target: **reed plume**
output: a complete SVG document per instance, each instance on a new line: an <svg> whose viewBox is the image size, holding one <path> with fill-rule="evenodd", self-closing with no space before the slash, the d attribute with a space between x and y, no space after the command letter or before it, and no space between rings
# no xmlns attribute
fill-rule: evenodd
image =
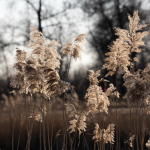
<svg viewBox="0 0 150 150"><path fill-rule="evenodd" d="M83 46L85 39L85 34L81 34L71 43L72 42L67 42L65 46L61 49L61 52L64 54L68 54L75 59L76 62L77 58L81 59L81 51L83 51Z"/></svg>
<svg viewBox="0 0 150 150"><path fill-rule="evenodd" d="M135 138L135 135L133 135L129 138L130 139L124 142L127 143L131 146L130 147L134 146L132 145Z"/></svg>
<svg viewBox="0 0 150 150"><path fill-rule="evenodd" d="M142 72L142 70L138 70L138 71L132 74L129 72L125 74L123 78L124 78L125 83L124 84L127 89L127 91L124 97L124 98L128 99L128 100L130 104L134 104L141 107L144 106L145 106L145 108L149 106L149 99L150 83L149 85L150 77L150 66L148 63L146 67Z"/></svg>
<svg viewBox="0 0 150 150"><path fill-rule="evenodd" d="M39 122L41 121L42 123L44 119L43 116L44 118L47 114L47 105L46 107L47 103L43 103L42 106L41 106L38 108L34 110L31 110L30 112L30 116L27 118L35 118L33 119ZM49 104L48 103L48 105L49 105ZM40 111L40 109L41 109L41 110ZM44 115L41 115L42 114Z"/></svg>
<svg viewBox="0 0 150 150"><path fill-rule="evenodd" d="M149 139L146 144L145 144L148 149L149 150L150 150L150 139Z"/></svg>
<svg viewBox="0 0 150 150"><path fill-rule="evenodd" d="M93 114L100 112L104 112L108 113L108 107L110 104L109 98L108 97L112 94L114 94L115 86L114 88L113 84L110 84L110 86L107 90L106 92L103 92L102 88L98 86L99 81L98 78L100 75L100 70L99 70L95 72L93 70L89 70L90 73L88 78L90 82L90 85L85 96L86 99L87 97L87 105L90 109L89 110L90 113L95 113ZM102 81L101 79L100 81Z"/></svg>
<svg viewBox="0 0 150 150"><path fill-rule="evenodd" d="M74 104L70 101L69 103L69 101L65 104L66 108L66 111L69 116L70 120L69 122L70 122L69 128L68 129L70 133L75 132L78 130L79 131L79 135L81 135L81 133L86 131L87 124L86 123L86 118L88 114L86 111L84 111L78 112L76 109ZM70 97L69 95L66 96Z"/></svg>
<svg viewBox="0 0 150 150"><path fill-rule="evenodd" d="M29 56L27 58L27 52L17 49L15 58L16 62L14 65L15 70L16 69L17 73L12 79L11 84L13 87L18 88L20 93L34 93L39 92L44 94L49 99L51 95L56 94L60 95L73 87L68 83L60 80L60 77L57 70L60 66L60 62L61 58L59 54L57 52L57 47L62 45L57 42L58 41L53 41L47 44L42 33L38 31L35 27L31 26L30 41L29 45L27 46L32 49L34 49L33 50ZM76 38L77 43L78 42L83 42L83 36Z"/></svg>
<svg viewBox="0 0 150 150"><path fill-rule="evenodd" d="M79 135L81 135L81 133L86 131L87 126L86 119L87 114L86 111L82 111L84 112L77 113L74 115L74 119L70 120L69 123L70 121L70 126L69 127L70 133L75 132L76 132L76 128L79 132Z"/></svg>
<svg viewBox="0 0 150 150"><path fill-rule="evenodd" d="M103 69L107 68L109 71L106 76L111 75L111 76L115 73L117 68L118 68L118 73L123 74L126 72L128 72L128 68L126 67L130 66L130 69L133 68L133 65L131 57L131 53L134 52L140 53L143 49L139 48L142 46L145 46L144 41L143 43L142 39L149 34L149 31L145 31L141 32L142 28L146 27L148 25L146 24L143 25L139 24L140 19L138 15L138 11L135 11L132 18L129 14L128 16L129 22L129 31L124 29L116 28L116 35L120 36L119 37L114 43L113 46L108 46L111 52L106 53L105 55L110 57L106 58L106 62L103 66ZM137 62L139 61L137 57L136 57L132 59Z"/></svg>
<svg viewBox="0 0 150 150"><path fill-rule="evenodd" d="M13 88L17 88L19 93L25 93L26 85L24 78L24 70L23 72L25 65L26 67L26 61L25 63L26 59L26 53L23 49L23 51L17 48L16 53L15 59L15 63L13 67L14 68L16 69L16 74L11 78L11 82L10 84Z"/></svg>
<svg viewBox="0 0 150 150"><path fill-rule="evenodd" d="M111 143L109 144L114 144L115 140L114 142L114 129L115 125L113 124L109 124L106 130L104 129L100 129L100 128L99 124L95 123L95 130L92 132L94 133L93 140L95 140L95 142L99 142L103 140L104 140L104 142L105 144L109 142Z"/></svg>

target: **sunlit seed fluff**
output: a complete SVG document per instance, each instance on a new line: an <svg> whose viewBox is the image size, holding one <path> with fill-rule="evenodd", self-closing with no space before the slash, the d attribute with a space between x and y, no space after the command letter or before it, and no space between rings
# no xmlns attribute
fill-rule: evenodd
<svg viewBox="0 0 150 150"><path fill-rule="evenodd" d="M59 54L57 52L57 46L61 46L57 41L53 41L47 44L42 33L38 31L39 30L32 26L31 25L30 42L30 43L28 47L32 48L33 50L29 56L28 55L28 59L26 56L26 52L19 49L17 49L15 59L16 63L15 61L14 67L17 71L16 75L12 78L11 85L12 86L16 88L18 88L19 93L26 93L26 95L29 91L31 94L37 92L43 93L48 97L55 93L60 92L59 94L66 91L68 88L65 87L69 84L63 84L61 85L65 88L64 89L58 88L59 86L60 78L58 73L56 69L60 67L60 62L61 58ZM46 69L51 69L51 71L49 70L47 74Z"/></svg>
<svg viewBox="0 0 150 150"><path fill-rule="evenodd" d="M81 51L83 46L79 43L73 43L72 47L73 49L72 53L71 54L71 55L75 60L76 61L78 57L81 61Z"/></svg>
<svg viewBox="0 0 150 150"><path fill-rule="evenodd" d="M100 75L100 70L99 70L95 72L93 70L89 70L89 74L90 73L88 78L90 82L90 85L97 85L99 83L98 78Z"/></svg>
<svg viewBox="0 0 150 150"><path fill-rule="evenodd" d="M24 75L23 70L26 65L26 61L25 63L26 57L26 53L23 49L23 51L19 49L16 50L15 63L13 67L16 69L16 75L15 75L11 78L11 82L10 85L15 88L18 88L18 92L21 93L23 93L25 90L25 86Z"/></svg>
<svg viewBox="0 0 150 150"><path fill-rule="evenodd" d="M46 67L44 69L44 76L46 80L44 88L45 93L47 97L49 97L53 94L57 93L58 85L59 87L60 78L57 72L57 71L54 70Z"/></svg>
<svg viewBox="0 0 150 150"><path fill-rule="evenodd" d="M70 122L70 126L69 127L70 133L75 132L78 130L80 136L81 134L81 133L86 131L87 126L86 121L86 112L82 112L78 114L75 114L74 119L69 121Z"/></svg>
<svg viewBox="0 0 150 150"><path fill-rule="evenodd" d="M135 138L135 135L133 135L129 138L130 139L126 141L123 143L127 143L131 146L129 147L132 147L133 142Z"/></svg>
<svg viewBox="0 0 150 150"><path fill-rule="evenodd" d="M34 110L36 111L31 111L30 114L29 118L34 118L35 120L40 122L41 121L42 123L44 118L42 117L45 117L47 114L47 110L45 102L44 104L39 107L41 108Z"/></svg>
<svg viewBox="0 0 150 150"><path fill-rule="evenodd" d="M27 84L28 89L30 87L31 89L30 85L35 84L36 84L35 87L37 86L38 88L38 85L37 85L39 82L39 76L37 68L35 68L30 65L26 65L26 67L24 69L24 74L25 80Z"/></svg>
<svg viewBox="0 0 150 150"><path fill-rule="evenodd" d="M87 104L90 108L89 112L93 113L104 112L108 113L108 107L110 104L109 100L106 94L102 91L101 87L100 87L96 85L91 85L87 90L87 92L85 96L86 99L87 97L87 102L88 100Z"/></svg>
<svg viewBox="0 0 150 150"><path fill-rule="evenodd" d="M23 72L23 69L26 65L26 61L25 63L26 59L26 53L23 49L23 51L19 49L17 49L16 52L15 59L15 63L13 67L14 68L16 69L17 73L21 72L19 73Z"/></svg>
<svg viewBox="0 0 150 150"><path fill-rule="evenodd" d="M114 142L114 136L115 124L109 124L104 134L104 142L106 143L111 142L109 143L114 144L115 140Z"/></svg>
<svg viewBox="0 0 150 150"><path fill-rule="evenodd" d="M111 96L109 95L114 94L114 90L117 89L112 85L114 84L110 84L110 86L105 93L100 86L98 86L99 80L97 79L100 74L100 70L99 70L95 72L91 70L89 70L90 73L88 78L90 82L90 84L89 88L88 88L86 93L85 98L87 98L87 105L89 109L88 108L89 112L90 113L95 114L99 112L104 112L108 113L108 107L110 104L110 102L108 96ZM99 81L105 80L103 79ZM119 96L119 93L118 94Z"/></svg>
<svg viewBox="0 0 150 150"><path fill-rule="evenodd" d="M61 49L61 51L63 54L67 54L71 55L71 51L72 43L68 42L67 42L65 46Z"/></svg>
<svg viewBox="0 0 150 150"><path fill-rule="evenodd" d="M136 72L132 74L130 73L126 73L123 78L124 78L125 83L124 84L127 89L127 91L124 98L125 98L130 102L128 103L133 104L139 106L144 106L145 108L149 107L147 101L147 100L149 96L150 86L149 81L150 83L150 74L149 76L150 68L148 64L145 69L143 71L139 70Z"/></svg>
<svg viewBox="0 0 150 150"><path fill-rule="evenodd" d="M31 26L30 38L30 42L28 46L29 47L33 49L32 53L31 51L31 56L33 57L37 57L35 58L39 59L40 62L43 63L45 55L45 46L46 42L42 33L38 31L35 27Z"/></svg>
<svg viewBox="0 0 150 150"><path fill-rule="evenodd" d="M71 120L69 121L70 123L68 130L71 130L68 132L72 133L73 132L77 132L78 130L80 136L81 134L81 133L86 131L87 126L86 121L87 112L84 111L80 112L77 111L74 104L73 105L71 101L69 101L65 104L66 108L66 111L68 115ZM66 96L70 99L70 95L67 94Z"/></svg>
<svg viewBox="0 0 150 150"><path fill-rule="evenodd" d="M101 139L100 130L99 124L95 123L95 130L93 131L94 135L92 139L96 141L96 142L100 140Z"/></svg>
<svg viewBox="0 0 150 150"><path fill-rule="evenodd" d="M45 53L44 50L45 52L45 48L42 46L38 44L37 44L33 47L31 47L35 49L32 51L32 55L37 55L41 60L45 59L43 58Z"/></svg>
<svg viewBox="0 0 150 150"><path fill-rule="evenodd" d="M76 113L77 113L76 109L74 105L75 104L70 103L70 101L66 102L65 105L66 111L70 119L71 118L73 117L74 118Z"/></svg>
<svg viewBox="0 0 150 150"><path fill-rule="evenodd" d="M58 132L56 134L55 139L57 139L60 134L60 131L62 130L58 130Z"/></svg>
<svg viewBox="0 0 150 150"><path fill-rule="evenodd" d="M129 58L130 60L129 56L129 52L128 51L123 44L124 42L123 43L121 39L116 39L118 40L114 41L114 45L113 46L109 46L109 48L111 52L106 53L107 56L110 56L105 59L106 63L103 65L103 69L107 68L108 71L109 69L109 71L106 76L106 78L109 74L110 75L112 76L116 71L118 67L118 71L122 74L125 73L126 70L128 70L127 67L128 66L130 65Z"/></svg>
<svg viewBox="0 0 150 150"><path fill-rule="evenodd" d="M85 34L81 34L73 41L77 42L84 43L86 35Z"/></svg>
<svg viewBox="0 0 150 150"><path fill-rule="evenodd" d="M27 52L23 51L25 50L21 50L17 48L16 47L16 52L15 61L18 62L24 62L26 58Z"/></svg>
<svg viewBox="0 0 150 150"><path fill-rule="evenodd" d="M36 27L31 26L30 39L31 44L33 42L40 44L44 43L45 42L44 37L42 33L37 30L39 29L34 28Z"/></svg>
<svg viewBox="0 0 150 150"><path fill-rule="evenodd" d="M57 51L57 47L61 45L56 41L54 41L50 42L50 43L45 45L45 60L47 61L43 62L46 64L44 65L50 68L57 69L55 68L60 68L60 63L61 57L58 53Z"/></svg>
<svg viewBox="0 0 150 150"><path fill-rule="evenodd" d="M59 86L57 86L57 90L56 88L58 95L59 95L68 91L69 90L73 90L74 89L74 85L73 87L69 82L67 82L60 80L59 82Z"/></svg>
<svg viewBox="0 0 150 150"><path fill-rule="evenodd" d="M130 147L132 147L133 140L135 139L135 135L132 135L129 139L130 143Z"/></svg>
<svg viewBox="0 0 150 150"><path fill-rule="evenodd" d="M14 64L13 68L15 68L17 72L23 72L23 68L26 66L26 63L22 62L18 62Z"/></svg>
<svg viewBox="0 0 150 150"><path fill-rule="evenodd" d="M109 143L114 144L115 140L114 142L114 133L115 127L114 129L115 125L113 124L109 124L106 130L104 129L100 129L100 127L96 122L95 125L95 130L92 132L94 133L93 140L95 140L97 142L101 140L102 141L103 139L104 143L106 143L111 142Z"/></svg>
<svg viewBox="0 0 150 150"><path fill-rule="evenodd" d="M110 56L106 58L106 62L103 66L103 70L104 69L110 70L109 71L106 76L110 75L112 76L116 71L117 69L119 74L123 74L127 72L128 70L128 68L126 67L130 66L131 70L133 67L132 60L131 61L130 56L132 52L136 52L138 53L142 51L141 46L145 46L144 42L141 40L150 33L149 31L141 31L142 29L143 28L147 26L148 25L140 25L139 22L140 20L138 15L138 11L135 11L132 18L129 14L128 16L129 22L129 31L124 29L116 28L115 27L116 33L114 33L120 37L114 41L112 46L109 46L110 52L106 53L107 56ZM135 57L133 60L136 61L138 61L139 60Z"/></svg>
<svg viewBox="0 0 150 150"><path fill-rule="evenodd" d="M28 89L31 94L34 93L41 91L40 90L40 88L37 83L33 83L29 85Z"/></svg>
<svg viewBox="0 0 150 150"><path fill-rule="evenodd" d="M65 46L61 49L61 52L64 54L68 54L75 59L76 62L77 58L81 59L81 51L83 51L83 46L85 39L85 34L82 34L80 35L75 39L73 43L67 42Z"/></svg>
<svg viewBox="0 0 150 150"><path fill-rule="evenodd" d="M150 150L150 138L149 138L146 144L145 144L148 149L149 150Z"/></svg>
<svg viewBox="0 0 150 150"><path fill-rule="evenodd" d="M53 41L48 44L46 45L56 47L57 46L61 46L61 44L57 41Z"/></svg>

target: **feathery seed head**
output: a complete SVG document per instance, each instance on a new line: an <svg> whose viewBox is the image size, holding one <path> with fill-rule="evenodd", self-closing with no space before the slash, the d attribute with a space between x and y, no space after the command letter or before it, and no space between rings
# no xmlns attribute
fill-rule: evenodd
<svg viewBox="0 0 150 150"><path fill-rule="evenodd" d="M134 104L140 106L144 106L146 107L148 103L147 104L147 100L149 96L150 84L149 85L150 80L150 76L149 71L150 73L150 67L149 67L150 65L147 65L145 69L142 71L143 70L138 70L138 71L132 74L128 72L128 73L125 74L123 78L124 78L125 83L124 84L127 89L127 93L125 94L124 98L128 98L126 99L128 100L130 104Z"/></svg>
<svg viewBox="0 0 150 150"><path fill-rule="evenodd" d="M58 85L59 87L60 78L57 72L58 71L53 70L53 69L45 67L44 70L44 74L46 81L46 85L45 83L44 89L46 96L49 97L53 94L57 93Z"/></svg>
<svg viewBox="0 0 150 150"><path fill-rule="evenodd" d="M150 138L149 138L146 144L145 144L148 149L149 150L150 150Z"/></svg>
<svg viewBox="0 0 150 150"><path fill-rule="evenodd" d="M110 51L112 51L105 54L108 56L105 61L107 62L103 65L103 69L107 68L109 71L106 76L110 75L112 76L116 71L117 69L119 74L123 74L129 71L127 67L130 66L130 71L133 67L133 64L131 59L130 58L132 52L136 52L138 53L142 51L140 50L143 50L138 47L145 46L144 42L142 41L143 37L147 36L150 32L148 31L141 32L141 29L147 26L148 25L140 25L139 22L140 20L138 15L138 11L135 11L132 18L129 14L128 16L129 22L129 31L124 29L116 28L115 27L116 33L114 33L120 37L114 41L114 42L113 46L109 46ZM138 61L138 59L136 57L132 60L137 61Z"/></svg>
<svg viewBox="0 0 150 150"><path fill-rule="evenodd" d="M86 35L85 34L81 34L73 41L80 43L84 43Z"/></svg>
<svg viewBox="0 0 150 150"><path fill-rule="evenodd" d="M17 48L15 60L16 58L16 62L14 65L14 69L15 67L17 71L17 75L12 79L12 83L11 84L12 86L20 88L18 92L23 92L27 93L30 92L31 94L35 92L39 92L44 93L44 91L47 97L48 97L52 94L56 93L56 89L58 89L60 78L56 70L55 69L60 67L60 61L61 57L60 56L57 52L57 46L61 46L57 41L53 41L48 44L46 44L46 42L42 33L38 31L35 27L31 26L30 41L29 47L33 49L33 50L29 58L26 58L26 52L18 49ZM63 91L67 90L65 88ZM22 81L22 83L18 82Z"/></svg>
<svg viewBox="0 0 150 150"><path fill-rule="evenodd" d="M81 59L81 51L83 51L83 46L85 39L85 34L82 34L80 35L75 39L73 43L67 42L65 46L61 49L61 51L63 54L67 54L68 53L72 58L73 56L76 62L77 58Z"/></svg>
<svg viewBox="0 0 150 150"><path fill-rule="evenodd" d="M76 113L73 120L69 121L70 123L69 130L70 128L70 133L75 132L77 128L78 132L79 130L79 134L80 136L82 132L85 132L87 127L86 120L87 113L83 111L84 112L78 113L80 114Z"/></svg>
<svg viewBox="0 0 150 150"><path fill-rule="evenodd" d="M90 85L98 85L99 81L98 82L98 78L100 75L100 70L99 70L95 72L93 70L89 70L89 74L90 73L88 78L90 82Z"/></svg>
<svg viewBox="0 0 150 150"><path fill-rule="evenodd" d="M30 37L30 41L32 45L32 42L40 44L43 44L45 42L44 37L42 33L37 30L39 29L34 28L36 27L31 26L31 30L30 34L31 36Z"/></svg>
<svg viewBox="0 0 150 150"><path fill-rule="evenodd" d="M15 58L16 62L21 62L25 61L27 52L26 53L23 49L23 51L17 48L16 47L17 51L16 49L16 54Z"/></svg>
<svg viewBox="0 0 150 150"><path fill-rule="evenodd" d="M65 46L61 49L61 51L63 54L67 54L71 55L71 51L72 43L68 42L67 42Z"/></svg>
<svg viewBox="0 0 150 150"><path fill-rule="evenodd" d="M49 43L48 46L56 47L57 46L61 46L60 42L59 44L58 41L53 41Z"/></svg>
<svg viewBox="0 0 150 150"><path fill-rule="evenodd" d="M103 92L101 87L98 86L98 84L99 82L97 78L99 75L100 77L100 70L99 70L95 72L93 70L89 70L90 74L88 78L90 81L90 85L85 96L86 99L87 97L87 104L89 109L89 113L95 114L99 112L104 112L108 113L108 107L110 104L108 97L109 96L114 93L115 88L112 83L111 85L110 83L110 87L109 87L106 92ZM103 79L101 80L100 81L105 80Z"/></svg>
<svg viewBox="0 0 150 150"><path fill-rule="evenodd" d="M104 129L100 129L99 125L96 123L95 124L95 130L93 131L94 133L93 140L95 140L97 142L103 140L104 140L104 144L105 143L111 142L109 143L114 144L115 140L114 142L114 133L115 127L114 129L115 125L113 124L109 124L106 130Z"/></svg>
<svg viewBox="0 0 150 150"><path fill-rule="evenodd" d="M132 144L135 138L135 135L133 135L129 138L130 139L124 142L127 143L131 146L129 147L132 147Z"/></svg>
<svg viewBox="0 0 150 150"><path fill-rule="evenodd" d="M81 61L81 52L83 44L82 46L81 43L75 43L75 41L72 45L73 50L71 54L72 57L74 57L75 61L76 61L78 57Z"/></svg>

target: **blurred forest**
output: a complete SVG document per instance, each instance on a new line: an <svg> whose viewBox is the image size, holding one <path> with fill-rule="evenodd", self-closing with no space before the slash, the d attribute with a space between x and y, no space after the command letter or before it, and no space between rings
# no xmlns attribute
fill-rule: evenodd
<svg viewBox="0 0 150 150"><path fill-rule="evenodd" d="M86 39L88 44L94 49L93 53L94 53L98 56L92 66L87 68L90 69L97 70L101 68L105 61L105 53L109 51L107 46L112 44L112 43L117 37L115 33L114 27L118 27L124 29L128 29L128 18L127 14L133 15L134 10L139 10L139 15L142 24L148 24L150 21L150 9L146 8L146 6L150 5L150 2L141 0L74 0L63 0L61 5L57 5L57 10L55 7L54 1L46 0L22 0L22 2L15 0L9 0L5 3L7 6L5 11L9 12L9 16L5 16L1 19L0 28L0 60L1 72L0 81L0 96L2 99L2 93L9 94L7 93L11 90L9 86L10 80L14 72L12 69L12 63L9 58L13 59L15 55L15 48L28 45L29 41L30 31L30 26L32 25L38 28L38 30L42 32L48 41L56 40L60 42L63 46L66 42L72 42L69 40L75 38L79 34L78 27L82 27L83 21L86 25L87 33L82 33L86 35ZM73 78L68 79L74 86L80 100L84 100L84 96L89 84L87 79L88 71L83 72L83 68L79 67L78 71L75 72ZM141 62L135 64L135 71L138 69L143 69L150 60L149 55L150 49L150 45L149 41L150 37L144 39L145 45L146 43L145 52L143 52L139 55L134 53L132 57L137 56ZM69 61L67 55L61 55L63 61L61 61L60 75L62 80L65 80ZM119 92L123 95L125 92L125 88L121 86L123 82L122 76L119 76L119 84L118 82ZM113 76L108 76L107 79L115 85L115 75ZM101 77L104 77L107 72L106 70L102 70L102 74ZM16 10L21 6L22 12L20 9L18 14ZM150 26L145 29L149 30Z"/></svg>

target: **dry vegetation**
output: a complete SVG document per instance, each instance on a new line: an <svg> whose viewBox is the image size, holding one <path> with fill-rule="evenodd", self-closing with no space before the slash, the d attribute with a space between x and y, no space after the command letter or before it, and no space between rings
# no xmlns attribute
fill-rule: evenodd
<svg viewBox="0 0 150 150"><path fill-rule="evenodd" d="M73 86L68 81L69 68L66 75L66 81L60 80L59 71L61 57L57 52L57 47L61 46L57 41L53 41L47 44L42 33L38 31L35 27L31 27L31 34L29 47L34 50L27 56L27 52L23 50L17 49L16 54L14 67L16 70L16 74L11 81L11 86L15 89L12 96L7 97L3 95L6 103L14 112L10 118L13 123L11 141L12 145L11 149L34 149L33 144L36 137L39 141L37 149L51 150L54 149L61 149L65 150L70 149L96 149L100 150L109 149L114 149L118 150L123 149L139 149L143 150L144 148L150 149L149 131L148 123L149 125L150 99L150 64L147 64L146 68L143 70L134 71L134 61L139 61L136 57L132 60L131 56L132 52L140 53L143 49L140 48L145 45L142 39L149 34L149 31L142 31L142 29L148 25L139 24L140 18L139 20L138 11L135 11L132 18L129 14L129 31L127 30L116 28L116 34L118 37L111 47L109 46L110 52L106 53L107 57L102 69L107 69L109 71L106 76L116 74L116 88L111 82L109 87L105 93L98 84L103 81L108 82L108 81L102 78L98 80L101 70L96 71L90 70L88 78L90 83L85 96L87 102L81 105L78 100ZM81 33L72 43L70 42L66 43L66 45L62 47L61 52L70 56L69 67L70 65L72 57L76 60L81 58L81 53L85 39L85 35ZM119 95L117 84L118 74L124 74L124 86L128 89L124 97L128 102L130 109L127 109L131 117L124 115L125 109L117 108L120 94ZM115 110L108 107L113 103L109 102L111 97L115 97ZM125 141L122 140L125 134L131 136ZM89 143L89 137L93 143ZM22 142L23 137L26 143ZM25 107L21 107L23 102ZM9 109L6 107L5 111Z"/></svg>

